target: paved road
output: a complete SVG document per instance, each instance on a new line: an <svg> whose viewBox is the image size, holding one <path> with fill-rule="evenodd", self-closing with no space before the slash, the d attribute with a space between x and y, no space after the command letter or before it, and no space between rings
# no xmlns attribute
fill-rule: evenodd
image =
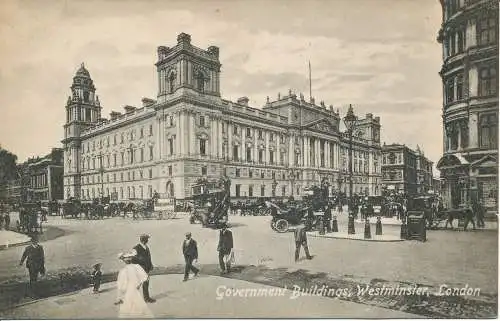
<svg viewBox="0 0 500 321"><path fill-rule="evenodd" d="M293 262L294 243L292 233L279 234L269 228L270 217L241 217L231 216L236 253L237 264L262 264L272 267L286 267L290 269L304 269L327 272L335 276L349 276L368 279L379 278L392 281L405 281L437 286L444 284L455 286L467 284L471 287L480 287L482 292L497 293L497 267L498 255L497 232L487 231L468 232L456 231L429 231L427 243L412 241L392 243L363 242L357 241L313 238L309 240L311 252L316 256L312 261ZM151 246L153 262L156 266L167 266L183 263L181 244L185 232L190 231L198 242L200 255L199 261L203 264L217 264L216 242L219 233L215 230L203 228L199 225L190 225L186 217L181 219L160 221L154 220L140 221L118 218L94 221L51 218L49 223L67 231L68 235L44 243L47 269L54 270L78 265L89 267L97 262L102 262L104 271L117 271L122 264L116 257L118 253L129 249L137 243L138 237L143 232L151 234ZM18 263L23 248L11 248L0 252L0 281L16 277L26 277L26 269L19 267ZM383 233L399 233L399 228L386 226ZM345 217L339 216L339 229L346 229ZM362 228L358 224L357 232L362 234Z"/></svg>

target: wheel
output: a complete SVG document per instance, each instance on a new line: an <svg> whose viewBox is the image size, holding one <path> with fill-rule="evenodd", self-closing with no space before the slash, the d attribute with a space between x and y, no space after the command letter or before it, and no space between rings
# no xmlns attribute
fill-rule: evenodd
<svg viewBox="0 0 500 321"><path fill-rule="evenodd" d="M288 231L289 225L289 224L286 220L282 219L279 219L275 224L275 230L280 233L284 233Z"/></svg>
<svg viewBox="0 0 500 321"><path fill-rule="evenodd" d="M276 231L276 226L275 225L276 221L274 219L270 221L270 223L271 229Z"/></svg>

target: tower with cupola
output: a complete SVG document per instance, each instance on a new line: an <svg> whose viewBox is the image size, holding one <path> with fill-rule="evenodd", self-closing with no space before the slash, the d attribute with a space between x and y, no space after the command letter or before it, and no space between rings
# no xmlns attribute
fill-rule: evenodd
<svg viewBox="0 0 500 321"><path fill-rule="evenodd" d="M162 46L158 47L158 61L156 64L158 76L158 101L161 102L176 96L180 92L181 94L187 92L204 95L206 97L220 97L220 71L221 65L219 61L219 47L211 46L206 50L196 47L191 44L191 36L182 32L177 38L177 45L172 48Z"/></svg>
<svg viewBox="0 0 500 321"><path fill-rule="evenodd" d="M88 71L82 62L80 67L73 78L73 82L71 87L71 95L68 97L66 105L66 121L64 125L64 138L62 142L64 146L64 198L74 197L79 198L81 189L80 170L81 172L81 133L86 129L101 120L101 112L102 108L100 105L99 98L95 94L96 89Z"/></svg>

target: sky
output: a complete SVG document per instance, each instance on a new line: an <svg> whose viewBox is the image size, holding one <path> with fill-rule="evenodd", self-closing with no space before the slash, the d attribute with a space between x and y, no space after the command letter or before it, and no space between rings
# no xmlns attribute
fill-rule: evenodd
<svg viewBox="0 0 500 321"><path fill-rule="evenodd" d="M249 96L251 107L262 108L268 96L276 100L278 93L287 94L289 90L309 96L308 60L312 68L312 93L317 103L321 101L340 109L341 115L345 114L348 105L352 104L357 115L363 117L367 112L381 117L381 142L405 144L411 148L420 147L435 164L442 154L442 87L439 73L442 63L441 46L436 40L441 21L441 7L438 0L326 0L322 1L274 0L195 1L83 0L50 0L44 1L2 0L0 7L0 145L17 155L20 162L32 156L48 154L51 147L61 147L66 102L74 74L84 61L97 89L105 118L113 110L121 110L124 105L140 106L142 97L157 98L156 50L159 45L173 47L180 32L191 34L193 45L204 48L214 45L220 48L222 98L234 100L242 96Z"/></svg>

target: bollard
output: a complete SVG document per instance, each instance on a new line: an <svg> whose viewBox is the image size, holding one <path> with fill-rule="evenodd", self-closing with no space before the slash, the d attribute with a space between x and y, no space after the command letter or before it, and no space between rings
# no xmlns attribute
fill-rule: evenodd
<svg viewBox="0 0 500 321"><path fill-rule="evenodd" d="M376 235L382 235L382 228L381 217L379 216L377 217L376 228Z"/></svg>
<svg viewBox="0 0 500 321"><path fill-rule="evenodd" d="M368 219L366 219L365 222L364 239L371 239L371 232L370 223Z"/></svg>
<svg viewBox="0 0 500 321"><path fill-rule="evenodd" d="M332 232L338 232L338 228L337 217L334 215L332 219Z"/></svg>
<svg viewBox="0 0 500 321"><path fill-rule="evenodd" d="M354 217L351 213L349 216L348 223L348 234L355 234Z"/></svg>
<svg viewBox="0 0 500 321"><path fill-rule="evenodd" d="M325 228L323 220L323 218L319 218L319 235L325 235Z"/></svg>

